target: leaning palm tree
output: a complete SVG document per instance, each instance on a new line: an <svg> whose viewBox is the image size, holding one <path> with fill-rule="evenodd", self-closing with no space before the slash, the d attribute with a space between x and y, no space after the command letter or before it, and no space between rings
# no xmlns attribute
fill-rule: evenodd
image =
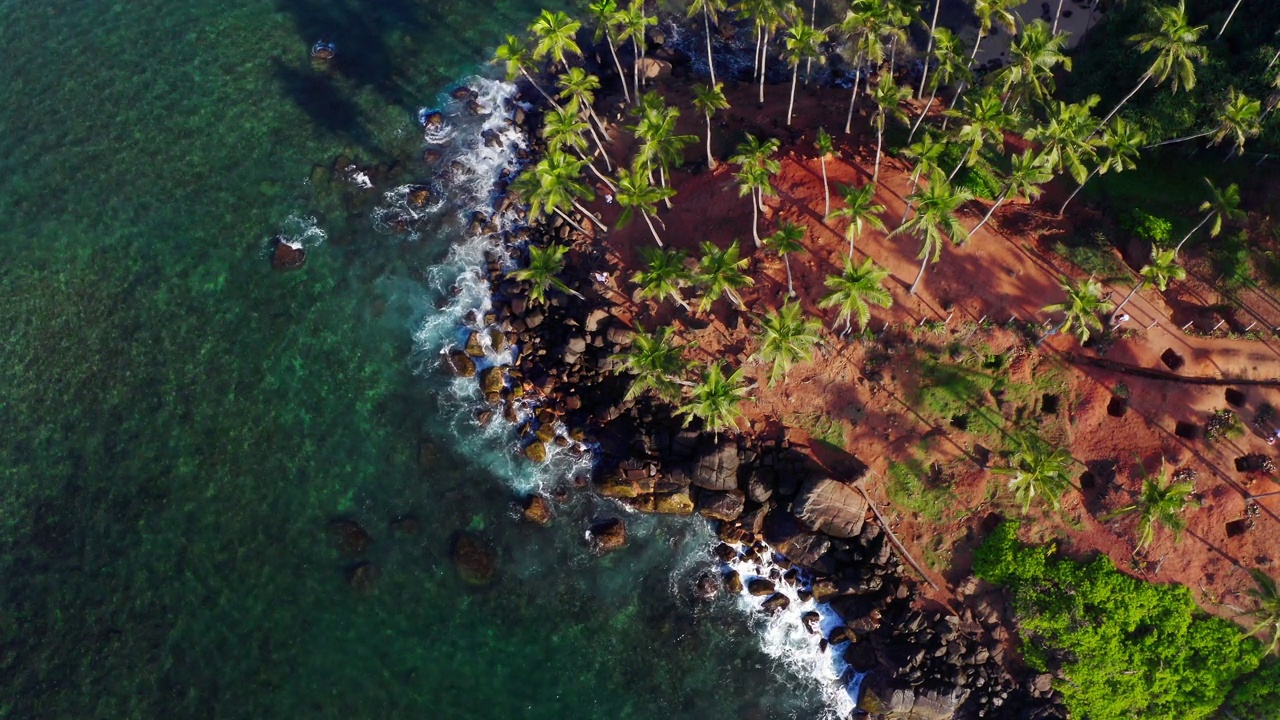
<svg viewBox="0 0 1280 720"><path fill-rule="evenodd" d="M1135 294L1148 285L1156 287L1162 292L1166 290L1169 282L1184 279L1187 271L1177 261L1177 249L1161 250L1153 246L1151 251L1151 260L1139 270L1140 281L1136 284L1112 313L1113 318L1119 315L1121 311L1129 302Z"/></svg>
<svg viewBox="0 0 1280 720"><path fill-rule="evenodd" d="M907 199L917 204L916 214L890 234L909 233L921 241L921 249L917 257L921 260L921 266L908 292L914 295L929 263L939 261L943 239L950 238L953 242L964 234L965 229L957 216L960 207L973 198L968 190L953 188L939 170L931 174L927 187L918 189Z"/></svg>
<svg viewBox="0 0 1280 720"><path fill-rule="evenodd" d="M502 64L508 81L513 80L518 76L523 76L552 106L559 107L555 101L528 72L530 61L530 51L525 41L514 35L507 35L504 40L495 51L492 62Z"/></svg>
<svg viewBox="0 0 1280 720"><path fill-rule="evenodd" d="M1003 93L1014 100L1014 108L1021 100L1042 101L1054 92L1054 69L1059 66L1069 71L1073 65L1071 59L1064 51L1067 35L1054 33L1044 21L1038 19L1025 24L1009 48L1010 63L998 73Z"/></svg>
<svg viewBox="0 0 1280 720"><path fill-rule="evenodd" d="M1242 1L1243 0L1236 0L1232 7L1232 8L1223 24L1214 39L1220 39L1222 35L1233 18Z"/></svg>
<svg viewBox="0 0 1280 720"><path fill-rule="evenodd" d="M582 233L587 233L564 211L571 206L604 230L604 224L579 203L579 197L588 201L594 199L594 193L581 177L582 168L587 165L585 160L576 159L561 150L548 150L537 164L521 173L512 184L511 189L529 204L529 217L534 220L548 212L556 214Z"/></svg>
<svg viewBox="0 0 1280 720"><path fill-rule="evenodd" d="M589 119L601 130L599 135L590 124L588 127L608 170L612 170L612 165L600 135L607 137L607 131L604 124L594 111L593 106L596 91L601 88L599 78L588 73L580 67L572 67L558 78L557 85L561 89L560 98L566 100L570 103L585 110Z"/></svg>
<svg viewBox="0 0 1280 720"><path fill-rule="evenodd" d="M913 205L912 195L918 190L920 177L932 174L935 170L939 169L938 162L946 148L946 143L938 141L931 133L927 132L920 141L911 144L903 150L903 155L914 162L910 187L901 222L906 222Z"/></svg>
<svg viewBox="0 0 1280 720"><path fill-rule="evenodd" d="M528 29L535 39L532 55L534 60L550 59L555 63L567 67L567 58L568 54L581 55L581 51L576 41L576 35L581 26L581 22L574 19L564 12L543 9Z"/></svg>
<svg viewBox="0 0 1280 720"><path fill-rule="evenodd" d="M706 37L706 48L709 71L712 86L717 85L712 49L710 24L714 21L718 23L718 13L727 9L727 3L723 0L691 0L687 9L687 17L691 18L697 14L701 14L704 21L704 30Z"/></svg>
<svg viewBox="0 0 1280 720"><path fill-rule="evenodd" d="M851 259L847 259L842 274L828 276L824 283L832 291L818 303L822 308L839 307L838 321L841 317L845 322L845 334L850 333L852 320L855 316L859 323L860 331L865 329L871 317L871 305L887 308L892 305L892 296L883 286L884 280L890 276L889 272L879 267L868 256L861 265L855 266Z"/></svg>
<svg viewBox="0 0 1280 720"><path fill-rule="evenodd" d="M994 472L1010 476L1008 487L1022 507L1022 513L1028 513L1037 497L1043 498L1055 509L1059 508L1061 497L1071 486L1070 471L1073 460L1069 452L1062 448L1050 449L1043 439L1030 433L1022 433L1011 437L1012 452L1007 467L995 468Z"/></svg>
<svg viewBox="0 0 1280 720"><path fill-rule="evenodd" d="M586 134L590 129L590 124L581 118L576 98L564 107L548 110L543 117L543 133L548 152L571 151L584 162L584 166L611 189L614 187L612 181L591 163L587 153L588 145ZM599 150L603 151L602 145L597 145Z"/></svg>
<svg viewBox="0 0 1280 720"><path fill-rule="evenodd" d="M827 172L827 158L835 156L835 151L832 138L823 128L819 128L815 139L814 146L818 153L822 174L824 194L824 219L830 216L830 191Z"/></svg>
<svg viewBox="0 0 1280 720"><path fill-rule="evenodd" d="M1103 132L1101 139L1102 156L1093 169L1064 202L1058 214L1063 215L1067 206L1090 179L1096 175L1111 172L1123 172L1134 168L1142 147L1146 140L1145 133L1135 125L1117 116Z"/></svg>
<svg viewBox="0 0 1280 720"><path fill-rule="evenodd" d="M887 228L879 215L885 211L885 206L875 203L875 192L876 188L874 184L867 184L861 187L841 185L837 189L843 198L845 206L830 213L830 217L846 219L847 223L845 234L849 244L848 258L852 261L855 240L859 238L867 225L882 232Z"/></svg>
<svg viewBox="0 0 1280 720"><path fill-rule="evenodd" d="M937 23L939 15L941 0L935 0L932 18L929 27L929 40L925 52L925 57L928 58L931 54L933 50L936 37ZM918 90L915 94L917 99L922 98L928 77L929 65L927 59L922 68L922 73L921 82Z"/></svg>
<svg viewBox="0 0 1280 720"><path fill-rule="evenodd" d="M1002 150L1004 141L1004 132L1014 124L1014 118L1005 109L1002 101L994 88L987 86L976 91L963 112L949 109L946 113L963 120L963 124L955 131L955 140L968 149L946 179L951 181L962 167L973 163L980 155L982 150L989 145Z"/></svg>
<svg viewBox="0 0 1280 720"><path fill-rule="evenodd" d="M735 239L728 249L721 250L711 243L705 241L701 243L702 257L699 262L695 279L702 291L702 295L698 308L700 312L707 312L716 300L725 294L740 310L746 308L737 290L754 284L754 280L742 271L751 262L746 258L740 258L739 242Z"/></svg>
<svg viewBox="0 0 1280 720"><path fill-rule="evenodd" d="M652 218L657 212L657 204L675 194L673 189L654 186L648 179L647 172L642 168L635 166L631 168L619 168L617 178L617 190L615 197L623 211L616 222L619 227L623 226L636 214L640 215L650 230L659 247L664 245L653 224Z"/></svg>
<svg viewBox="0 0 1280 720"><path fill-rule="evenodd" d="M778 228L775 233L763 239L765 246L772 250L784 260L788 282L788 297L795 297L792 273L789 258L790 254L805 249L801 243L805 235L804 225L784 220L778 223Z"/></svg>
<svg viewBox="0 0 1280 720"><path fill-rule="evenodd" d="M1241 199L1238 185L1233 183L1221 190L1215 187L1206 177L1205 182L1210 194L1209 199L1200 204L1199 211L1207 213L1203 219L1186 234L1173 249L1179 250L1191 236L1207 223L1213 221L1209 228L1209 234L1211 238L1217 237L1221 231L1224 224L1231 224L1244 219L1245 213L1239 209Z"/></svg>
<svg viewBox="0 0 1280 720"><path fill-rule="evenodd" d="M812 359L812 348L820 342L821 323L813 318L807 318L799 303L787 300L779 310L769 312L760 318L760 328L758 337L760 345L754 356L759 360L771 365L767 383L771 386L784 379L794 364Z"/></svg>
<svg viewBox="0 0 1280 720"><path fill-rule="evenodd" d="M1098 315L1112 310L1113 304L1104 298L1102 285L1092 277L1079 284L1067 277L1063 277L1059 286L1068 294L1065 301L1048 305L1042 309L1046 312L1061 312L1065 315L1060 322L1035 344L1039 346L1049 337L1063 331L1073 331L1082 343L1087 342L1091 335L1091 329L1102 330L1102 323Z"/></svg>
<svg viewBox="0 0 1280 720"><path fill-rule="evenodd" d="M717 361L706 368L701 377L701 381L692 388L688 402L677 409L677 413L686 415L685 426L696 418L702 420L705 428L711 430L717 435L724 430L737 427L737 422L742 414L738 406L745 400L748 389L744 382L742 368L726 375L721 361Z"/></svg>
<svg viewBox="0 0 1280 720"><path fill-rule="evenodd" d="M738 185L740 196L750 196L753 219L752 230L755 246L760 248L762 241L759 231L759 216L764 194L773 194L770 172L764 167L749 165L743 165L734 175Z"/></svg>
<svg viewBox="0 0 1280 720"><path fill-rule="evenodd" d="M631 99L625 74L617 54L617 41L614 35L614 27L619 24L620 13L616 0L594 0L588 5L588 10L595 19L596 25L593 39L598 42L603 38L607 43L618 74L625 101L630 105Z"/></svg>
<svg viewBox="0 0 1280 720"><path fill-rule="evenodd" d="M1135 503L1122 507L1108 514L1107 519L1134 512L1138 513L1136 550L1144 550L1153 542L1157 524L1171 531L1175 543L1179 542L1182 531L1186 529L1186 521L1182 514L1190 507L1198 507L1200 503L1193 497L1195 490L1194 482L1173 482L1168 473L1167 466L1162 456L1159 473L1145 475L1139 497Z"/></svg>
<svg viewBox="0 0 1280 720"><path fill-rule="evenodd" d="M682 383L680 379L689 365L682 355L683 347L672 342L670 327L664 327L653 333L637 332L630 346L625 353L621 353L612 358L620 362L616 366L616 372L623 372L635 376L624 398L629 400L637 397L647 391L652 391L662 399L673 401L679 399Z"/></svg>
<svg viewBox="0 0 1280 720"><path fill-rule="evenodd" d="M1280 590L1277 586L1277 582L1260 569L1254 568L1250 572L1259 587L1252 589L1248 593L1257 600L1259 606L1248 614L1259 620L1250 629L1246 636L1254 636L1264 632L1270 635L1270 641L1266 649L1266 653L1274 653L1280 646Z"/></svg>
<svg viewBox="0 0 1280 720"><path fill-rule="evenodd" d="M684 148L697 140L696 136L676 134L676 128L680 112L678 108L668 105L653 91L644 95L634 112L640 116L640 120L633 129L634 135L642 144L635 158L636 162L646 168L651 180L653 169L658 169L660 186L667 187L670 163L683 163ZM666 205L671 208L671 203L667 199Z"/></svg>
<svg viewBox="0 0 1280 720"><path fill-rule="evenodd" d="M707 164L709 169L714 169L718 166L711 149L711 118L717 111L729 108L729 104L723 92L722 85L717 83L711 85L695 84L693 88L694 95L693 104L696 110L704 115L706 123L706 142Z"/></svg>
<svg viewBox="0 0 1280 720"><path fill-rule="evenodd" d="M935 32L935 44L933 54L936 67L931 77L929 98L912 127L907 140L908 145L912 142L917 131L923 122L936 99L939 89L967 76L968 70L965 59L959 52L959 42L951 31L939 27Z"/></svg>
<svg viewBox="0 0 1280 720"><path fill-rule="evenodd" d="M1044 157L1031 150L1026 150L1021 154L1013 157L1011 161L1011 169L1003 189L987 213L978 224L969 231L966 240L973 237L976 232L988 222L995 212L1011 195L1023 197L1032 202L1039 197L1042 185L1052 180L1053 174L1046 165Z"/></svg>
<svg viewBox="0 0 1280 720"><path fill-rule="evenodd" d="M566 246L554 244L545 248L529 245L529 262L526 267L510 271L509 275L517 280L528 282L530 286L528 294L530 298L539 302L545 302L547 292L553 288L562 292L581 298L581 294L572 289L559 278L558 274L563 271L565 265L564 256L568 250Z"/></svg>
<svg viewBox="0 0 1280 720"><path fill-rule="evenodd" d="M1261 132L1262 102L1251 98L1233 88L1229 88L1228 99L1220 113L1217 126L1210 133L1211 144L1217 145L1228 139L1231 140L1232 153L1242 152L1246 140L1255 137Z"/></svg>
<svg viewBox="0 0 1280 720"><path fill-rule="evenodd" d="M884 60L883 30L890 24L891 11L888 0L853 0L845 17L837 27L837 31L846 39L853 57L854 79L844 132L847 136L851 131L853 114L862 78L864 64L879 66Z"/></svg>
<svg viewBox="0 0 1280 720"><path fill-rule="evenodd" d="M787 116L787 125L791 126L799 67L802 62L816 58L821 62L825 61L825 57L821 53L821 46L826 40L826 32L801 23L791 27L785 40L786 58L793 70L793 74Z"/></svg>
<svg viewBox="0 0 1280 720"><path fill-rule="evenodd" d="M997 26L1002 27L1011 37L1016 33L1017 17L1011 9L1023 4L1023 0L973 0L973 11L979 20L977 37L965 67L965 77L970 75L981 43ZM953 94L957 100L961 99L967 83L963 79ZM946 126L944 121L944 131Z"/></svg>
<svg viewBox="0 0 1280 720"><path fill-rule="evenodd" d="M1100 140L1095 139L1098 123L1092 114L1092 108L1098 103L1098 96L1093 95L1078 103L1066 103L1056 100L1044 105L1047 119L1030 127L1025 134L1027 139L1039 142L1047 166L1056 173L1068 173L1078 183L1084 182L1088 176L1086 167L1095 157Z"/></svg>
<svg viewBox="0 0 1280 720"><path fill-rule="evenodd" d="M682 296L681 289L692 282L694 274L687 268L687 255L680 251L646 247L640 250L641 257L645 265L644 269L636 272L632 279L639 287L638 295L642 298L652 298L659 302L668 298L680 305L684 309L690 312L690 307Z"/></svg>
<svg viewBox="0 0 1280 720"><path fill-rule="evenodd" d="M639 70L641 62L644 58L645 36L647 28L657 24L657 18L646 15L644 11L644 0L633 0L625 10L621 10L617 17L620 30L619 35L619 41L624 42L629 39L632 44L634 56L633 69L633 93L635 97L639 98Z"/></svg>
<svg viewBox="0 0 1280 720"><path fill-rule="evenodd" d="M878 176L882 154L883 139L886 122L889 117L904 122L907 118L906 113L901 109L901 104L910 98L910 90L896 84L889 73L882 73L878 78L877 83L873 91L872 96L877 109L874 120L877 136L876 154L872 181L872 185L878 184Z"/></svg>
<svg viewBox="0 0 1280 720"><path fill-rule="evenodd" d="M1181 86L1189 90L1194 88L1196 80L1195 64L1206 58L1207 50L1197 42L1207 26L1192 26L1188 23L1183 0L1179 0L1178 4L1152 8L1154 29L1131 36L1128 40L1135 44L1141 52L1157 52L1153 62L1140 78L1134 89L1120 101L1102 121L1104 125L1148 82L1154 80L1157 86L1169 79L1172 92L1177 92Z"/></svg>

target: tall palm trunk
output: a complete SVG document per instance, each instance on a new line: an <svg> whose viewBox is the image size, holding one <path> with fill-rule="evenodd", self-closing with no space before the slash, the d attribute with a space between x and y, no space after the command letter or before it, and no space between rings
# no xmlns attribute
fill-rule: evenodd
<svg viewBox="0 0 1280 720"><path fill-rule="evenodd" d="M1051 35L1056 35L1058 30L1059 22L1062 15L1062 12L1065 0L1059 0L1052 25L1051 30Z"/></svg>
<svg viewBox="0 0 1280 720"><path fill-rule="evenodd" d="M787 119L787 126L790 127L792 118L794 103L798 74L799 65L797 62L793 68L793 77L791 85L790 99L788 108Z"/></svg>
<svg viewBox="0 0 1280 720"><path fill-rule="evenodd" d="M709 15L705 3L703 7L704 25L706 36L706 46L709 69L712 87L716 86L716 78L715 74L710 30L709 23Z"/></svg>
<svg viewBox="0 0 1280 720"><path fill-rule="evenodd" d="M618 56L616 52L615 43L611 33L607 28L605 33L609 48L617 70L625 101L629 104L631 103L631 96L626 83L625 72L622 67Z"/></svg>
<svg viewBox="0 0 1280 720"><path fill-rule="evenodd" d="M757 24L756 31L757 40L753 57L753 80L759 73L759 63L760 49L763 36L763 26Z"/></svg>
<svg viewBox="0 0 1280 720"><path fill-rule="evenodd" d="M962 79L953 94L952 104L954 110L961 107L963 103L963 93L967 86L966 81ZM966 64L965 74L968 75L975 61L982 40L985 36L980 32ZM944 133L949 122L949 117L945 116L941 129Z"/></svg>
<svg viewBox="0 0 1280 720"><path fill-rule="evenodd" d="M970 146L969 150L965 154L957 165L948 176L948 182L952 181L961 168L965 166L974 151L974 147Z"/></svg>
<svg viewBox="0 0 1280 720"><path fill-rule="evenodd" d="M878 184L878 176L882 154L882 144L885 119L885 111L882 109L878 116L876 124L877 128L877 141L876 152L873 175L873 185Z"/></svg>
<svg viewBox="0 0 1280 720"><path fill-rule="evenodd" d="M766 66L767 62L767 49L769 37L768 32L766 32L764 45L761 52L760 74L759 83L759 103L763 105L764 101L764 85L767 72Z"/></svg>
<svg viewBox="0 0 1280 720"><path fill-rule="evenodd" d="M1227 18L1224 22L1215 39L1221 38L1222 35L1233 18L1236 11L1243 0L1236 0Z"/></svg>
<svg viewBox="0 0 1280 720"><path fill-rule="evenodd" d="M652 222L648 213L643 211L638 212L644 220L656 242L659 247L664 247L663 243L652 223Z"/></svg>
<svg viewBox="0 0 1280 720"><path fill-rule="evenodd" d="M923 169L918 165L913 173L911 189L908 194L906 206L904 210L904 214L900 223L901 224L906 222L912 208L913 201L910 196L914 194L918 188L919 179Z"/></svg>
<svg viewBox="0 0 1280 720"><path fill-rule="evenodd" d="M813 58L809 57L806 62L806 74L805 87L807 87L811 76ZM816 8L817 0L812 1L810 28L816 28Z"/></svg>
<svg viewBox="0 0 1280 720"><path fill-rule="evenodd" d="M793 285L793 278L791 268L789 261L789 254L784 254L783 257L788 279L788 296L793 298L796 296Z"/></svg>
<svg viewBox="0 0 1280 720"><path fill-rule="evenodd" d="M913 125L908 137L907 144L912 142L915 134L923 121L935 100L939 88L935 85L927 102L926 105Z"/></svg>
<svg viewBox="0 0 1280 720"><path fill-rule="evenodd" d="M825 154L820 157L820 162L823 180L824 196L824 213L823 217L824 221L830 216L830 196L828 179L826 167L826 158Z"/></svg>
<svg viewBox="0 0 1280 720"><path fill-rule="evenodd" d="M940 8L941 0L935 0L935 5L930 26L929 35L929 40L926 49L921 81L918 91L916 95L917 99L922 98L928 74L929 66L929 57L932 51L934 43L934 36L936 29Z"/></svg>
<svg viewBox="0 0 1280 720"><path fill-rule="evenodd" d="M759 209L756 196L756 190L752 190L751 201L752 201L753 219L753 223L752 227L754 244L758 249L762 245L761 240L759 235L758 224Z"/></svg>
<svg viewBox="0 0 1280 720"><path fill-rule="evenodd" d="M555 208L553 211L560 217L566 221L573 228L584 235L589 234L583 227L576 222L559 208Z"/></svg>
<svg viewBox="0 0 1280 720"><path fill-rule="evenodd" d="M605 162L607 170L612 171L613 167L608 155L607 151L601 138L597 133L595 128L589 120L587 126L590 133L595 143L600 155ZM589 119L594 117L594 113L588 109Z"/></svg>
<svg viewBox="0 0 1280 720"><path fill-rule="evenodd" d="M576 200L573 200L572 203L575 208L592 222L599 227L602 232L607 231L607 226L592 214Z"/></svg>
<svg viewBox="0 0 1280 720"><path fill-rule="evenodd" d="M1211 219L1214 213L1211 211L1190 231L1186 235L1177 245L1174 252L1178 252L1188 239Z"/></svg>
<svg viewBox="0 0 1280 720"><path fill-rule="evenodd" d="M520 72L541 95L554 107L558 110L562 108L541 86L532 76L528 71L521 67Z"/></svg>
<svg viewBox="0 0 1280 720"><path fill-rule="evenodd" d="M718 166L712 154L711 135L712 128L711 123L711 114L705 114L706 124L706 141L707 163L709 169L714 169Z"/></svg>
<svg viewBox="0 0 1280 720"><path fill-rule="evenodd" d="M851 124L861 78L861 64L864 57L859 53L855 67L855 80L853 84L850 103L844 132L846 135L851 133Z"/></svg>
<svg viewBox="0 0 1280 720"><path fill-rule="evenodd" d="M1065 201L1058 212L1059 217L1063 215L1067 206L1078 194L1083 188L1085 184L1095 176L1100 171L1100 166L1095 168L1086 178L1085 181L1078 186Z"/></svg>
<svg viewBox="0 0 1280 720"><path fill-rule="evenodd" d="M971 238L980 228L984 226L1006 199L1011 188L1007 187L1001 194L980 222L971 229L966 237L966 241Z"/></svg>
<svg viewBox="0 0 1280 720"><path fill-rule="evenodd" d="M633 93L638 102L640 97L639 88L639 69L642 58L637 40L632 38L634 59L633 66Z"/></svg>
<svg viewBox="0 0 1280 720"><path fill-rule="evenodd" d="M1117 316L1118 317L1121 311L1133 297L1137 293L1146 285L1146 281L1142 280L1136 285L1135 285L1122 301L1114 310L1110 317L1112 323Z"/></svg>
<svg viewBox="0 0 1280 720"><path fill-rule="evenodd" d="M914 296L925 272L929 259L928 253L926 253L916 277L909 289L909 294Z"/></svg>
<svg viewBox="0 0 1280 720"><path fill-rule="evenodd" d="M1211 130L1191 135L1164 141L1142 147L1145 150L1183 142L1208 136L1214 132Z"/></svg>
<svg viewBox="0 0 1280 720"><path fill-rule="evenodd" d="M1142 75L1138 83L1132 91L1121 100L1119 104L1108 113L1103 119L1090 137L1091 138L1099 132L1106 126L1109 121L1151 78L1151 73L1147 72Z"/></svg>
<svg viewBox="0 0 1280 720"><path fill-rule="evenodd" d="M666 188L667 186L665 175L665 163L659 165L659 176L661 187ZM669 210L673 207L670 199L670 195L663 200Z"/></svg>

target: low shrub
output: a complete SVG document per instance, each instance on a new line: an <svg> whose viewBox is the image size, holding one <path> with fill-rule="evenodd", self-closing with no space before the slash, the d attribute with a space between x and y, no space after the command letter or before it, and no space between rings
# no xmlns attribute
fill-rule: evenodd
<svg viewBox="0 0 1280 720"><path fill-rule="evenodd" d="M1171 241L1173 225L1171 221L1134 207L1123 215L1120 223L1122 228L1138 238L1155 246L1166 247Z"/></svg>

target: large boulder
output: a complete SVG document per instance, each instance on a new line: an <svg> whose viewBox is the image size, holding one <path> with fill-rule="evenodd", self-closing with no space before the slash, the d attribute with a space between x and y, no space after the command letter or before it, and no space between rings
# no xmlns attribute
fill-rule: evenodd
<svg viewBox="0 0 1280 720"><path fill-rule="evenodd" d="M668 77L670 76L672 69L671 63L650 57L645 57L640 60L639 67L639 72L642 78L651 80Z"/></svg>
<svg viewBox="0 0 1280 720"><path fill-rule="evenodd" d="M625 525L621 518L608 518L592 524L587 533L587 537L593 551L597 554L602 555L621 548L626 544L627 536Z"/></svg>
<svg viewBox="0 0 1280 720"><path fill-rule="evenodd" d="M719 444L705 448L694 468L692 484L707 490L716 491L728 491L738 489L738 471L740 462L736 443L728 440L721 440Z"/></svg>
<svg viewBox="0 0 1280 720"><path fill-rule="evenodd" d="M823 561L823 557L830 548L831 540L826 536L806 530L795 517L781 509L775 508L767 514L762 525L762 533L766 542L778 552L795 564L806 568L823 572L831 572L827 562Z"/></svg>
<svg viewBox="0 0 1280 720"><path fill-rule="evenodd" d="M862 530L868 505L864 496L851 486L831 479L811 479L804 484L791 509L796 517L809 527L833 537L844 538L857 537Z"/></svg>
<svg viewBox="0 0 1280 720"><path fill-rule="evenodd" d="M904 688L894 688L882 690L868 690L879 702L871 701L866 705L877 706L887 718L910 718L914 720L952 720L961 705L968 696L969 692L961 688L955 688L947 693L941 693L935 690L918 691Z"/></svg>
<svg viewBox="0 0 1280 720"><path fill-rule="evenodd" d="M694 504L688 492L680 491L655 495L653 512L660 514L675 515L691 515L694 511Z"/></svg>
<svg viewBox="0 0 1280 720"><path fill-rule="evenodd" d="M719 521L730 522L739 518L744 510L744 502L741 492L736 491L732 492L704 492L699 495L697 504L699 513L704 516Z"/></svg>

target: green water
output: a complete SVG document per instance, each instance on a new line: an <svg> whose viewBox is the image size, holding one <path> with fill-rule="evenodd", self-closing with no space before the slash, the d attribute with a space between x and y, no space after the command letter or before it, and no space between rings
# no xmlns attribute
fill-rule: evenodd
<svg viewBox="0 0 1280 720"><path fill-rule="evenodd" d="M430 306L420 287L421 271L442 260L448 237L409 242L373 233L367 207L345 208L306 181L314 164L327 165L339 154L411 168L421 146L412 114L480 63L503 32L525 25L537 8L531 2L251 0L216 2L0 0L0 45L6 53L0 92L0 532L0 715L17 718L265 718L310 717L542 718L809 717L814 697L771 667L742 618L726 604L694 610L671 594L672 559L706 538L697 523L647 524L628 550L605 559L587 557L578 537L591 507L565 507L556 527L537 531L512 521L508 486L456 453L435 380L413 373L411 331ZM488 590L467 589L458 581L448 559L448 534L469 526L497 548L501 578ZM354 594L342 575L354 560L339 554L325 528L333 517L356 518L375 536L367 554L382 572L372 595ZM270 270L267 241L290 215L315 215L329 236L294 274ZM339 44L339 61L327 69L311 66L306 49L321 36ZM393 535L387 522L406 513L419 518L421 534Z"/></svg>

